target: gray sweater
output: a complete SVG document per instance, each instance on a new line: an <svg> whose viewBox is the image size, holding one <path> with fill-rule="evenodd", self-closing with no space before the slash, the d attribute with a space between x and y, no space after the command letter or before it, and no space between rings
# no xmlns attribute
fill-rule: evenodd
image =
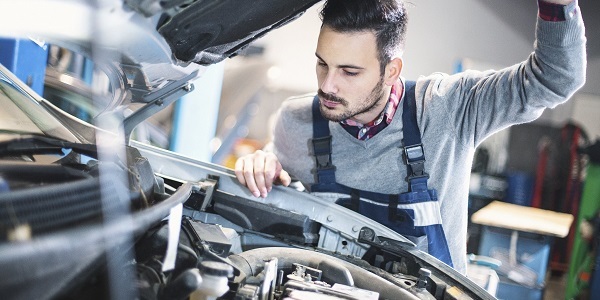
<svg viewBox="0 0 600 300"><path fill-rule="evenodd" d="M421 132L426 158L425 169L430 174L429 187L437 189L441 208L442 221L454 266L461 273L466 273L466 247L468 192L470 173L475 148L488 136L511 125L533 121L540 116L544 108L553 108L569 99L585 82L586 59L584 27L580 12L562 22L545 22L538 17L534 52L523 62L498 71L467 71L452 75L437 73L417 79L416 91L418 124ZM339 123L329 122L333 147L332 162L337 167L336 178L339 183L359 189L383 193L397 194L407 191L406 168L401 156L402 136L402 104L398 110L389 126L367 141L360 141L344 130ZM312 120L311 110L312 94L286 100L280 110L275 124L273 140L273 150L282 164L283 168L309 188L314 181L314 158L311 154Z"/></svg>

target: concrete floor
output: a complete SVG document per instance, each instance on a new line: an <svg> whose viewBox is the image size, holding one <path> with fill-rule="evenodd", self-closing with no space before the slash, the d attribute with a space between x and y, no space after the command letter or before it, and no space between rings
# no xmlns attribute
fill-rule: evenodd
<svg viewBox="0 0 600 300"><path fill-rule="evenodd" d="M565 272L565 274L549 276L546 281L546 286L544 292L544 300L561 300L565 299L565 293L567 277Z"/></svg>

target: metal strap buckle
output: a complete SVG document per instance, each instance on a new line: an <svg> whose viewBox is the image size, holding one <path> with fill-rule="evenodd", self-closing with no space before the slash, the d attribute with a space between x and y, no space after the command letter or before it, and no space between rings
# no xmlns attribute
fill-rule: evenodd
<svg viewBox="0 0 600 300"><path fill-rule="evenodd" d="M412 145L404 147L404 151L406 163L409 164L417 163L421 161L425 161L424 154L424 150L422 144L415 144L417 145Z"/></svg>
<svg viewBox="0 0 600 300"><path fill-rule="evenodd" d="M410 169L411 174L409 177L409 179L421 177L430 177L424 170L425 157L424 156L424 150L422 144L415 144L417 145L412 145L404 147L405 162Z"/></svg>
<svg viewBox="0 0 600 300"><path fill-rule="evenodd" d="M325 137L315 138L312 139L314 154L316 158L316 164L318 170L335 168L332 163L331 158L331 153L332 149L331 142L332 139L330 135Z"/></svg>

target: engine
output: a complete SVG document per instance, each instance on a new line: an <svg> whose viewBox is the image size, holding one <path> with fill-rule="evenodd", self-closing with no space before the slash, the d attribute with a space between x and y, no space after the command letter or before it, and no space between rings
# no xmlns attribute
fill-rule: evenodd
<svg viewBox="0 0 600 300"><path fill-rule="evenodd" d="M351 230L360 234L358 239L308 215L229 193L230 187L219 188L221 170L216 170L199 182L157 174L137 149L129 148L123 163L101 163L74 152L60 155L56 164L38 163L21 157L0 162L1 187L0 204L7 209L1 210L0 238L0 294L7 299L132 299L157 300L214 299L249 300L298 299L486 299L485 292L442 263L418 251L414 246L380 236L371 228L353 226ZM290 203L303 203L301 192L291 194ZM195 165L190 173L198 173L201 169Z"/></svg>
<svg viewBox="0 0 600 300"><path fill-rule="evenodd" d="M183 219L176 263L176 268L167 275L161 272L162 260L168 244L168 226L166 222L155 229L137 244L139 254L136 259L143 268L139 268L137 286L146 287L147 291L139 293L147 296L156 292L158 299L236 299L243 300L274 299L436 299L426 288L429 275L424 268L422 277L417 277L398 274L388 276L395 279L391 282L364 267L374 268L366 262L354 257L314 250L310 247L291 244L283 245L271 236L267 236L214 224L209 224L194 220L188 216ZM203 219L211 218L215 220L221 217L214 215L203 215ZM154 270L153 276L144 275L149 270Z"/></svg>

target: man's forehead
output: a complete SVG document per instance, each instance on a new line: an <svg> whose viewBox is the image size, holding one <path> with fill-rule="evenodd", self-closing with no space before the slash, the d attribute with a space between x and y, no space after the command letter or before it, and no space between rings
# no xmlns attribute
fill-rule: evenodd
<svg viewBox="0 0 600 300"><path fill-rule="evenodd" d="M378 58L377 54L376 39L373 31L362 31L340 32L325 26L321 28L317 45L316 56L327 63L344 64L360 66L375 62L376 64Z"/></svg>
<svg viewBox="0 0 600 300"><path fill-rule="evenodd" d="M333 34L350 38L363 38L367 37L372 38L374 41L376 37L376 32L372 30L367 29L361 30L345 30L337 29L333 27L327 25L323 25L320 30L320 31L319 35L328 34Z"/></svg>

